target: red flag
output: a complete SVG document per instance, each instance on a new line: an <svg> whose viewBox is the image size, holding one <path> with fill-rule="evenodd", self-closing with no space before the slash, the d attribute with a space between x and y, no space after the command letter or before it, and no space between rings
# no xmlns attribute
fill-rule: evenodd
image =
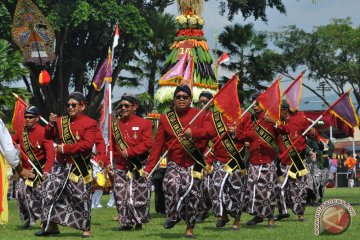
<svg viewBox="0 0 360 240"><path fill-rule="evenodd" d="M25 102L23 102L16 94L17 98L15 105L14 112L12 120L12 130L16 131L22 131L23 127L24 129L25 123L24 115L27 105Z"/></svg>
<svg viewBox="0 0 360 240"><path fill-rule="evenodd" d="M237 86L239 79L235 74L220 90L214 97L214 104L218 110L219 111L230 121L234 123L239 123L239 122L241 118L241 112L242 112L238 96Z"/></svg>
<svg viewBox="0 0 360 240"><path fill-rule="evenodd" d="M119 37L119 33L118 22L116 24L114 36L112 48L112 52L114 53L114 49L118 44Z"/></svg>
<svg viewBox="0 0 360 240"><path fill-rule="evenodd" d="M223 52L216 64L216 65L220 65L222 63L226 62L230 60L230 58L227 52Z"/></svg>
<svg viewBox="0 0 360 240"><path fill-rule="evenodd" d="M280 86L280 79L277 79L271 86L256 99L259 104L260 107L266 111L269 115L271 117L277 120L278 121L280 121L281 99L282 96Z"/></svg>
<svg viewBox="0 0 360 240"><path fill-rule="evenodd" d="M350 91L349 91L344 94L331 108L330 111L333 115L341 120L346 124L351 127L355 128L355 127L359 126L359 120L358 116L355 111L350 95Z"/></svg>
<svg viewBox="0 0 360 240"><path fill-rule="evenodd" d="M300 73L300 74L290 85L285 91L283 95L285 95L286 99L290 106L290 110L293 111L295 111L299 109L300 102L302 91L302 79L303 75L305 72L305 70Z"/></svg>

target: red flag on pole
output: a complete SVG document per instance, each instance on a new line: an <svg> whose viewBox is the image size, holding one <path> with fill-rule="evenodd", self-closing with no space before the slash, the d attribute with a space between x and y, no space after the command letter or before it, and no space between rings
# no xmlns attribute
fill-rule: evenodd
<svg viewBox="0 0 360 240"><path fill-rule="evenodd" d="M350 95L350 90L343 95L343 96L337 103L330 111L330 113L341 120L346 124L351 127L354 128L359 126L359 119L357 114L354 108Z"/></svg>
<svg viewBox="0 0 360 240"><path fill-rule="evenodd" d="M230 60L230 58L227 52L223 52L219 59L218 60L216 64L217 65L221 65L219 64L224 63Z"/></svg>
<svg viewBox="0 0 360 240"><path fill-rule="evenodd" d="M24 115L27 105L25 102L16 95L17 98L16 101L13 115L12 122L12 130L16 131L22 131L25 125L25 122Z"/></svg>
<svg viewBox="0 0 360 240"><path fill-rule="evenodd" d="M237 122L238 124L241 117L241 112L242 112L238 96L237 86L239 79L235 74L220 90L214 97L214 104L217 109L230 121L234 123Z"/></svg>
<svg viewBox="0 0 360 240"><path fill-rule="evenodd" d="M282 99L281 101L282 96L280 86L280 79L278 78L270 87L257 98L257 102L258 102L260 107L266 111L269 115L271 117L278 121L280 121L280 115L281 105Z"/></svg>
<svg viewBox="0 0 360 240"><path fill-rule="evenodd" d="M300 102L302 91L302 78L305 72L305 70L300 73L300 74L290 85L285 91L283 95L285 95L286 99L290 106L290 110L293 111L295 111L299 109Z"/></svg>

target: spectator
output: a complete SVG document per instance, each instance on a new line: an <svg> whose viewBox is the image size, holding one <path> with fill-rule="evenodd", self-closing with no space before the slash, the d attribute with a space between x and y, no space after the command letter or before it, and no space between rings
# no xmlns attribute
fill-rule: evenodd
<svg viewBox="0 0 360 240"><path fill-rule="evenodd" d="M355 167L357 162L355 158L357 156L354 154L353 158L350 154L349 156L346 160L344 164L347 168L348 169L347 174L348 183L348 187L353 188L354 186L356 174L355 173Z"/></svg>
<svg viewBox="0 0 360 240"><path fill-rule="evenodd" d="M336 176L338 165L338 160L335 158L334 157L332 158L329 157L328 159L329 163L329 173L330 171L329 178L330 183L329 181L329 183L333 186L335 186L336 180Z"/></svg>

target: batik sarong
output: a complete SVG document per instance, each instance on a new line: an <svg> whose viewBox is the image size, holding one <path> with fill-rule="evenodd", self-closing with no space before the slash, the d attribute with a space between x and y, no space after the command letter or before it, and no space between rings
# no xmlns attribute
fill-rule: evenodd
<svg viewBox="0 0 360 240"><path fill-rule="evenodd" d="M25 221L29 220L30 224L35 223L35 221L41 217L42 208L41 201L41 184L37 181L33 183L33 187L27 186L22 178L20 178L16 185L16 194L17 204L19 209L20 217L21 221Z"/></svg>
<svg viewBox="0 0 360 240"><path fill-rule="evenodd" d="M246 180L247 176L241 176L239 169L234 170L232 174L227 173L224 169L225 164L214 159L213 166L213 170L212 176L210 182L210 194L212 202L213 207L216 217L224 216L224 214L231 214L229 215L235 218L239 218L241 216L243 205L246 189Z"/></svg>
<svg viewBox="0 0 360 240"><path fill-rule="evenodd" d="M196 216L198 209L199 201L201 196L201 192L200 188L201 180L192 177L191 174L192 167L186 168L182 167L171 161L169 161L168 164L167 171L164 177L163 183L163 187L165 195L166 213L171 220L175 221L180 218L186 222L186 224L193 228L195 227L196 220Z"/></svg>
<svg viewBox="0 0 360 240"><path fill-rule="evenodd" d="M260 165L254 165L250 164L248 177L247 184L247 188L245 198L246 206L246 210L249 214L264 218L268 218L270 219L274 218L274 210L276 206L276 196L277 180L276 167L274 162Z"/></svg>
<svg viewBox="0 0 360 240"><path fill-rule="evenodd" d="M90 231L91 215L91 201L92 197L90 192L91 184L84 184L83 179L80 177L77 182L70 180L69 176L72 165L68 164L65 165L55 164L52 169L46 180L43 182L42 199L43 212L41 216L42 221L46 224L45 230L46 230L50 222L86 231Z"/></svg>
<svg viewBox="0 0 360 240"><path fill-rule="evenodd" d="M130 180L130 178L126 171L118 170L114 177L114 191L116 202L117 209L119 214L119 223L123 226L131 226L135 225L149 222L150 216L149 212L150 204L150 193L151 181L147 182L143 177L137 177L133 174Z"/></svg>
<svg viewBox="0 0 360 240"><path fill-rule="evenodd" d="M304 215L306 205L307 193L307 188L305 178L304 176L300 177L296 179L289 177L288 172L290 166L281 165L280 167L284 181L279 183L278 190L278 205L280 214L287 214L287 208L289 208L297 215Z"/></svg>

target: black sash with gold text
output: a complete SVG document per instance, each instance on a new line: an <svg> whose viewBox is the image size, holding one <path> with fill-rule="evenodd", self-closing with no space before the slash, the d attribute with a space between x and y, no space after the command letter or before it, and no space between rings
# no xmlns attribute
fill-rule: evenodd
<svg viewBox="0 0 360 240"><path fill-rule="evenodd" d="M206 164L204 160L203 155L200 151L192 141L188 139L179 139L179 134L181 134L183 129L183 128L177 116L176 112L172 110L172 111L167 112L166 116L175 135L178 139L180 143L186 151L193 159L195 162L193 170L194 172L201 173L203 168L206 168Z"/></svg>
<svg viewBox="0 0 360 240"><path fill-rule="evenodd" d="M259 124L258 124L256 120L256 116L254 115L252 115L252 120L255 125L255 126L254 130L259 137L267 144L276 151L277 151L277 142L274 136L265 128ZM277 156L274 156L274 160L275 158Z"/></svg>
<svg viewBox="0 0 360 240"><path fill-rule="evenodd" d="M72 173L76 175L77 176L81 175L84 179L84 183L88 183L92 181L90 160L91 154L88 155L90 156L84 157L81 153L77 153L70 156L76 166L72 168ZM70 126L70 117L68 116L63 116L61 120L62 133L62 137L65 144L74 144L77 142L76 141L72 133Z"/></svg>
<svg viewBox="0 0 360 240"><path fill-rule="evenodd" d="M226 134L221 140L222 143L226 150L230 155L232 159L226 164L233 170L237 168L240 170L242 170L246 169L244 162L245 148L243 147L239 152L235 144L229 134ZM215 128L219 137L221 137L227 130L227 129L222 119L221 113L216 111L214 112L213 113L213 119Z"/></svg>
<svg viewBox="0 0 360 240"><path fill-rule="evenodd" d="M282 139L287 149L290 148L289 152L288 150L288 155L292 161L292 164L289 171L289 176L293 177L291 178L296 178L296 174L300 175L298 176L303 176L307 174L308 171L305 166L303 162L303 160L300 154L292 144L292 143L288 135L282 135Z"/></svg>
<svg viewBox="0 0 360 240"><path fill-rule="evenodd" d="M43 167L45 164L46 160L45 158L40 160L38 160L35 154L32 149L31 144L29 137L29 133L27 129L28 128L24 128L23 133L23 137L24 147L25 153L29 160L30 161L31 161L40 172L42 175L43 171ZM34 182L39 179L40 176L38 175L37 171L33 170L33 172L35 175L35 177L29 180ZM36 147L39 145L36 142L37 146L34 147Z"/></svg>
<svg viewBox="0 0 360 240"><path fill-rule="evenodd" d="M115 121L111 124L113 124L113 132L115 140L121 151L127 150L125 149L129 147L123 138L123 137L117 121ZM137 157L133 158L128 158L127 160L132 163L133 166L136 170L141 171L142 167L141 160ZM135 169L130 169L131 171Z"/></svg>

